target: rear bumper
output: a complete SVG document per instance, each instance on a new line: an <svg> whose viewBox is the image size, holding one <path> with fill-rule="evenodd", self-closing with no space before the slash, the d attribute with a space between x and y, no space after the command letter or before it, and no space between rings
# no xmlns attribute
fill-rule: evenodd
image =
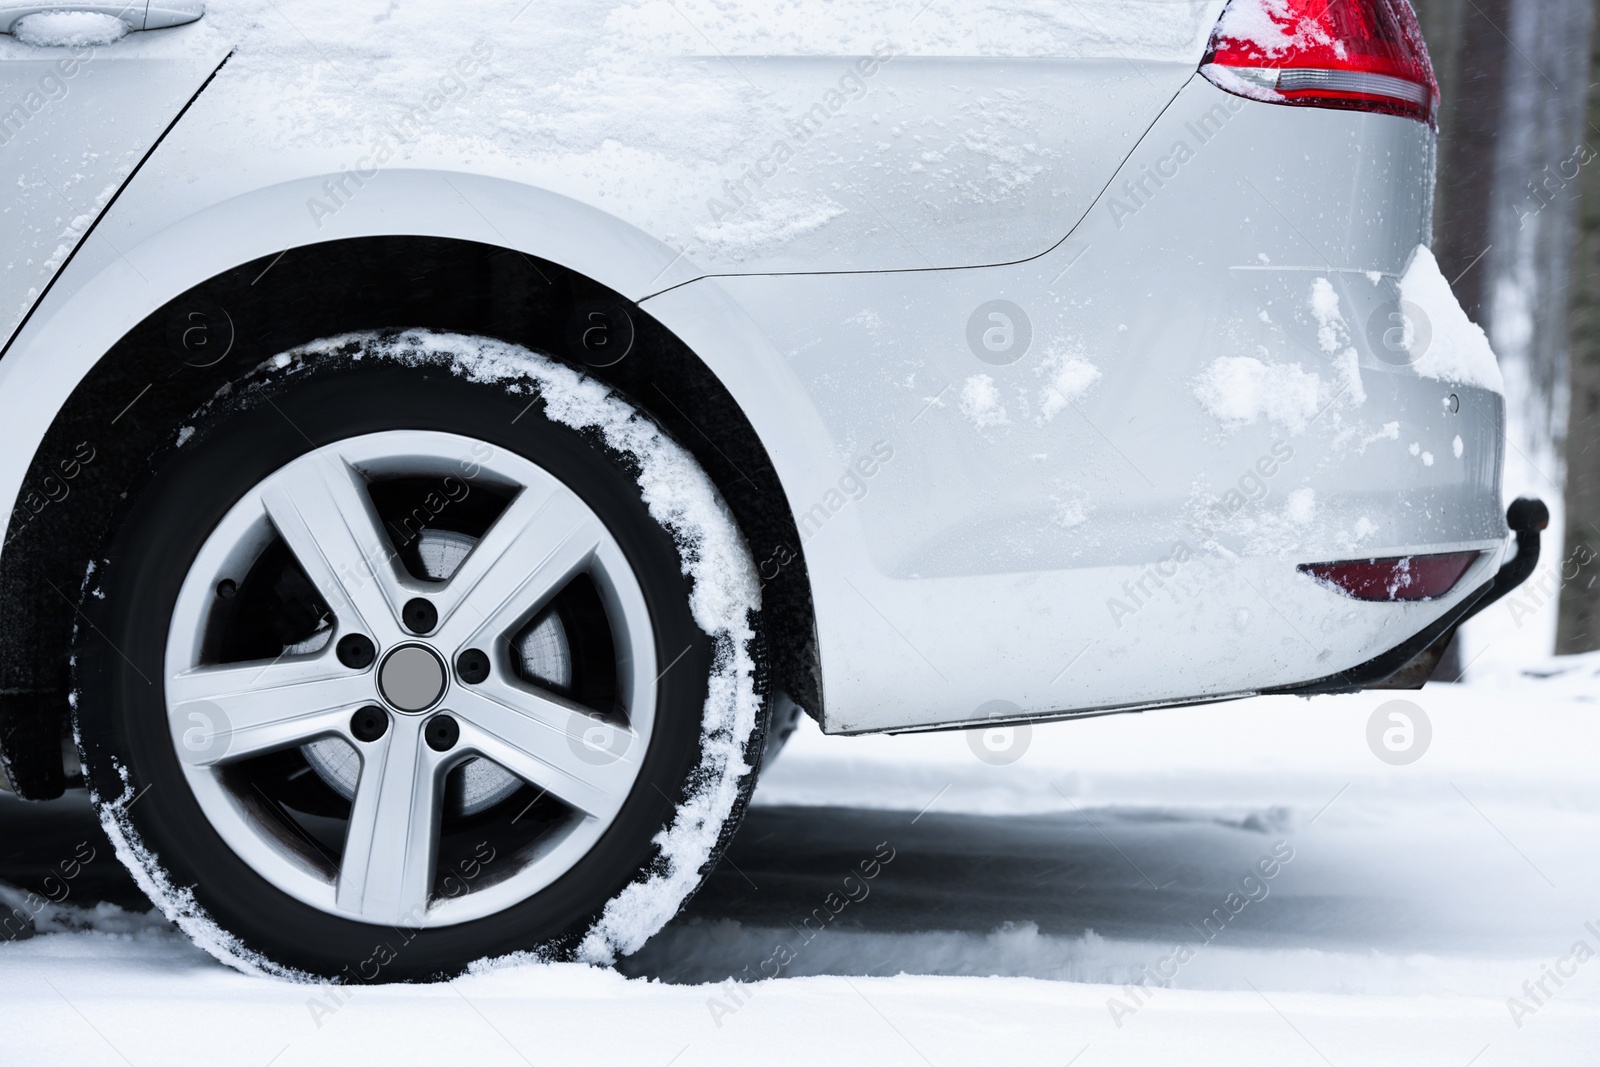
<svg viewBox="0 0 1600 1067"><path fill-rule="evenodd" d="M994 716L982 721L986 727L1010 726L1149 710L1156 708L1216 702L1268 694L1308 696L1376 689L1419 689L1430 680L1452 637L1463 623L1500 599L1527 579L1536 567L1540 556L1540 535L1548 523L1548 510L1541 501L1522 499L1513 504L1507 520L1515 535L1516 553L1496 570L1492 578L1458 593L1451 606L1418 632L1366 661L1312 682L1191 699L1170 699L1041 715ZM972 723L955 726L937 725L896 732L962 728ZM1480 576L1484 570L1482 559L1469 573ZM1499 558L1499 553L1487 553L1486 558Z"/></svg>
<svg viewBox="0 0 1600 1067"><path fill-rule="evenodd" d="M1207 700L1326 684L1459 617L1499 567L1507 538L1500 497L1504 401L1492 390L1424 377L1379 347L1404 274L1430 230L1433 135L1424 124L1389 116L1280 107L1232 98L1198 77L1175 98L1072 234L1045 256L1008 266L886 274L757 276L703 279L645 302L694 348L774 352L783 371L772 391L809 401L785 416L818 432L802 449L771 448L798 522L816 607L828 733L918 729L991 721L999 713L1019 721ZM1366 603L1343 597L1296 571L1303 562L1471 551L1482 556L1451 594L1423 603ZM971 339L997 304L1030 326L1031 343L1013 358L986 358ZM1233 408L1202 385L1239 358L1266 369L1254 398ZM1314 298L1338 305L1337 351L1326 348ZM747 325L729 330L729 305Z"/></svg>

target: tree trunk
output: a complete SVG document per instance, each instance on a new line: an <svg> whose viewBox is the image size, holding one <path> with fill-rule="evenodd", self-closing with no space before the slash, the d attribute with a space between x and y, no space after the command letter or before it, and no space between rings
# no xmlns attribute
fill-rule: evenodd
<svg viewBox="0 0 1600 1067"><path fill-rule="evenodd" d="M1476 0L1475 9L1447 0L1425 5L1426 16L1443 48L1436 72L1443 77L1438 175L1435 198L1434 250L1444 275L1451 280L1458 298L1472 320L1482 322L1486 289L1483 256L1489 248L1495 186L1496 145L1504 112L1508 43L1502 29L1508 25L1509 0Z"/></svg>
<svg viewBox="0 0 1600 1067"><path fill-rule="evenodd" d="M1508 43L1498 27L1507 26L1509 0L1476 0L1476 9L1458 0L1426 0L1415 4L1441 88L1437 177L1434 198L1434 230L1432 246L1444 275L1451 280L1460 302L1474 321L1482 322L1487 273L1484 261L1490 242L1495 175L1496 147L1504 105ZM1432 678L1448 682L1459 680L1465 668L1457 640L1452 639Z"/></svg>
<svg viewBox="0 0 1600 1067"><path fill-rule="evenodd" d="M1591 58L1590 79L1586 102L1588 151L1578 187L1578 216L1574 242L1568 316L1570 375L1570 402L1565 445L1566 465L1566 558L1561 561L1562 579L1556 649L1558 655L1600 650L1600 533L1600 158L1594 154L1600 151L1600 82L1600 20L1598 16L1589 44Z"/></svg>

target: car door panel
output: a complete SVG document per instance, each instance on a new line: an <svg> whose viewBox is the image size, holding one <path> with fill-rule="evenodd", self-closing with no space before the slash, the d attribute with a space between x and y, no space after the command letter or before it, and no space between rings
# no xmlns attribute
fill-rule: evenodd
<svg viewBox="0 0 1600 1067"><path fill-rule="evenodd" d="M228 53L226 41L201 23L174 29L134 33L110 45L36 48L0 35L0 185L7 189L0 213L0 342L8 342L40 296L150 149Z"/></svg>

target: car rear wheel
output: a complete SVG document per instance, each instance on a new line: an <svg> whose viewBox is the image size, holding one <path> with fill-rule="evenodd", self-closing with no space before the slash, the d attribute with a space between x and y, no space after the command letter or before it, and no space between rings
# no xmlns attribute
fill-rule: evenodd
<svg viewBox="0 0 1600 1067"><path fill-rule="evenodd" d="M203 413L138 492L93 579L80 651L79 737L89 781L122 857L161 907L211 951L235 964L363 982L454 974L476 958L521 950L601 961L638 947L695 889L744 809L766 714L756 695L754 570L726 510L692 459L639 414L577 373L509 345L417 334L314 348ZM708 626L707 581L746 595L745 618ZM498 382L461 356L464 341L499 358Z"/></svg>

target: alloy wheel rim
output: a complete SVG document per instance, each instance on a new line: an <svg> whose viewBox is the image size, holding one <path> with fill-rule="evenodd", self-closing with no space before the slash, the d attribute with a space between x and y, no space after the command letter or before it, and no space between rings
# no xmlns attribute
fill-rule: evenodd
<svg viewBox="0 0 1600 1067"><path fill-rule="evenodd" d="M340 440L291 461L245 493L208 537L180 589L169 628L164 673L168 726L188 784L212 826L243 861L278 889L329 914L368 923L440 926L486 917L521 902L572 868L611 825L635 781L652 733L657 685L654 634L641 587L620 547L595 512L565 484L537 464L484 441L431 431L390 431ZM482 491L504 504L445 581L409 572L374 502L373 485L400 478L438 481L447 499ZM580 580L593 590L614 659L613 700L599 708L519 674L515 645L528 626ZM317 632L271 657L235 661L218 652L233 621L221 592L242 587L270 550L285 548L327 610ZM508 804L530 794L543 819L536 829L489 839L458 870L442 871L441 841L463 833L444 808L452 772L473 760L488 761L525 783ZM339 845L329 843L338 831L263 790L260 778L308 745L339 739L359 755L360 765ZM427 634L407 628L420 598L437 617ZM364 657L341 659L355 635L372 642L370 662ZM374 707L386 720L376 732Z"/></svg>

